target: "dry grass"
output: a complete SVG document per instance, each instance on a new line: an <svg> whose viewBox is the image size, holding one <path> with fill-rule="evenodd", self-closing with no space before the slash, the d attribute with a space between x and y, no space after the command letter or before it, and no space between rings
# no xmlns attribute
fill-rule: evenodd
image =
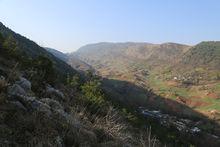
<svg viewBox="0 0 220 147"><path fill-rule="evenodd" d="M151 131L151 127L145 131L140 131L139 142L140 140L140 147L154 147L158 146L158 141L154 136L152 137Z"/></svg>
<svg viewBox="0 0 220 147"><path fill-rule="evenodd" d="M93 130L100 139L102 143L106 143L108 144L110 142L115 143L119 143L118 146L121 146L126 144L131 146L140 147L156 147L160 146L160 144L156 137L152 136L151 132L151 128L150 128L146 130L139 130L134 132L135 128L132 127L121 115L117 109L115 109L111 106L110 105L107 112L104 116L100 115L99 114L99 110L98 112L94 114L88 113L89 112L87 108L82 106L77 105L74 109L76 115L80 117L81 121L84 125L88 126L90 130Z"/></svg>
<svg viewBox="0 0 220 147"><path fill-rule="evenodd" d="M96 115L95 115L92 117L93 125L92 127L96 129L103 130L108 136L112 138L116 138L122 140L122 141L126 141L131 139L131 135L128 135L128 132L125 131L128 130L128 124L125 123L121 117L117 110L110 106L109 107L107 114L104 117Z"/></svg>

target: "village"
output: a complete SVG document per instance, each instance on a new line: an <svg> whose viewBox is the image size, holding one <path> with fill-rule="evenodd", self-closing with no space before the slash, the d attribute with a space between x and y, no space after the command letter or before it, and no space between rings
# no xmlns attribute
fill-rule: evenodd
<svg viewBox="0 0 220 147"><path fill-rule="evenodd" d="M163 113L159 110L148 110L147 108L143 107L139 107L138 110L139 114L140 113L146 118L152 119L157 121L163 126L169 128L174 128L180 132L183 133L189 133L194 136L205 135L215 139L219 139L220 137L216 135L206 132L201 129L199 125L203 122L199 121L194 121L189 119L183 118L178 118L177 116L173 116L168 114Z"/></svg>

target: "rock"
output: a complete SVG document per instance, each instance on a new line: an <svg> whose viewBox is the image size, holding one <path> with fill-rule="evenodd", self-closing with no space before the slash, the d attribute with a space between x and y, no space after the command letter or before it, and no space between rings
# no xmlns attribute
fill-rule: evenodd
<svg viewBox="0 0 220 147"><path fill-rule="evenodd" d="M26 96L27 94L23 88L19 85L17 84L13 84L13 85L8 87L8 95L14 97L12 96L16 96L21 95Z"/></svg>
<svg viewBox="0 0 220 147"><path fill-rule="evenodd" d="M21 103L29 110L41 112L46 114L47 116L51 116L52 113L50 109L51 109L50 106L49 106L46 104L41 102L34 97L30 97L21 95L17 95L15 98Z"/></svg>
<svg viewBox="0 0 220 147"><path fill-rule="evenodd" d="M15 84L18 84L19 85L27 92L31 91L31 82L26 79L22 77L20 77L20 80L15 82Z"/></svg>
<svg viewBox="0 0 220 147"><path fill-rule="evenodd" d="M0 80L6 80L4 76L0 75Z"/></svg>
<svg viewBox="0 0 220 147"><path fill-rule="evenodd" d="M60 91L56 89L55 89L49 85L46 87L46 97L47 97L60 101L64 101L65 99L64 94Z"/></svg>
<svg viewBox="0 0 220 147"><path fill-rule="evenodd" d="M57 110L63 110L63 106L57 101L49 98L44 98L40 100L42 102L50 106L52 109Z"/></svg>

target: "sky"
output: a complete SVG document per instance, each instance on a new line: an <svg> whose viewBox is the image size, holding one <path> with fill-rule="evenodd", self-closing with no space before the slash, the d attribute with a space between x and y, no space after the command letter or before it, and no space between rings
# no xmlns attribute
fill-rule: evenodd
<svg viewBox="0 0 220 147"><path fill-rule="evenodd" d="M42 46L49 47L65 52L75 51L82 46L90 43L103 42L144 42L155 43L174 42L192 45L196 44L202 41L213 40L220 40L220 0L0 0L0 21L8 27L20 34L27 37Z"/></svg>

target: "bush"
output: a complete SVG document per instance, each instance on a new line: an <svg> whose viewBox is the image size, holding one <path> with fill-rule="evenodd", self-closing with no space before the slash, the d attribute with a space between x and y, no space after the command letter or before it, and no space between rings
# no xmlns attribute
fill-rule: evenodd
<svg viewBox="0 0 220 147"><path fill-rule="evenodd" d="M70 86L72 88L78 88L79 84L79 76L77 75L73 75L75 76L70 77L69 73L67 76L67 81L66 81L68 86Z"/></svg>
<svg viewBox="0 0 220 147"><path fill-rule="evenodd" d="M40 56L33 60L30 60L30 64L28 70L27 69L28 73L27 74L29 79L31 80L33 91L37 93L41 93L42 91L45 87L44 87L46 83L49 84L54 85L56 80L56 76L54 66L52 61L48 58L44 56Z"/></svg>
<svg viewBox="0 0 220 147"><path fill-rule="evenodd" d="M50 84L54 84L54 83L56 79L55 71L53 63L50 59L44 56L39 56L39 57L33 60L33 67L34 69L37 73L38 74L34 76L37 76L41 78L41 82L45 82Z"/></svg>
<svg viewBox="0 0 220 147"><path fill-rule="evenodd" d="M101 84L99 80L91 80L87 82L82 85L81 88L82 92L89 102L97 104L103 104L104 100L104 95L102 91L100 86Z"/></svg>

